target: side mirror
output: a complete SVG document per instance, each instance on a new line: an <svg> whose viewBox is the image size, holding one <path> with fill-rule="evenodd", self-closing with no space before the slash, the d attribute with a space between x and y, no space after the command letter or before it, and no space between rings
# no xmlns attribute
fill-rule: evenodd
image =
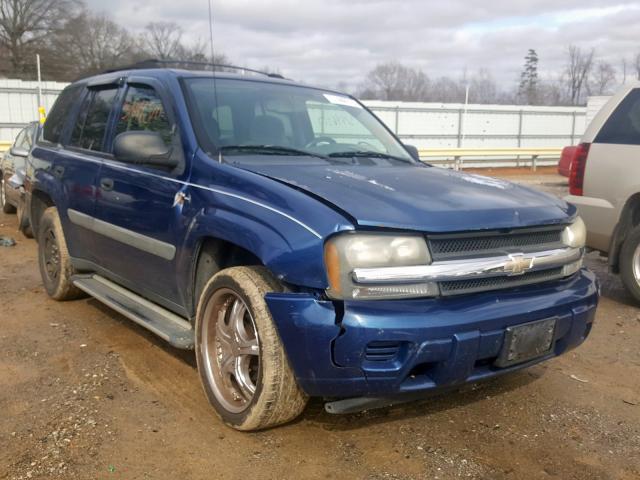
<svg viewBox="0 0 640 480"><path fill-rule="evenodd" d="M178 166L179 162L177 158L172 158L172 149L166 145L160 134L156 132L144 131L129 131L117 135L114 142L114 154L117 160L128 163L154 166L172 169Z"/></svg>
<svg viewBox="0 0 640 480"><path fill-rule="evenodd" d="M12 147L10 151L11 156L20 157L26 158L29 154L28 150L18 147Z"/></svg>
<svg viewBox="0 0 640 480"><path fill-rule="evenodd" d="M414 160L419 161L421 160L420 157L418 149L415 146L411 145L404 144L405 149L408 151Z"/></svg>

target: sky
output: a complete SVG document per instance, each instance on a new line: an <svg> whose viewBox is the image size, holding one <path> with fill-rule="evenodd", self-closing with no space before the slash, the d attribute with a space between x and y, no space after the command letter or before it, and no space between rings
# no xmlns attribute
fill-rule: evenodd
<svg viewBox="0 0 640 480"><path fill-rule="evenodd" d="M528 49L533 47L539 54L541 75L551 77L561 73L569 44L596 49L597 58L612 63L620 73L622 59L635 57L639 52L640 2L576 0L451 0L437 1L415 0L212 0L214 15L214 49L223 52L236 64L256 68L267 66L293 79L322 86L354 89L378 63L394 61L422 69L431 77L448 76L459 78L465 71L474 72L482 68L488 70L504 89L515 86ZM149 21L173 21L184 29L186 39L209 41L208 0L109 0L107 13L121 24L135 31L142 30ZM88 0L89 6L96 12L104 11L105 0Z"/></svg>

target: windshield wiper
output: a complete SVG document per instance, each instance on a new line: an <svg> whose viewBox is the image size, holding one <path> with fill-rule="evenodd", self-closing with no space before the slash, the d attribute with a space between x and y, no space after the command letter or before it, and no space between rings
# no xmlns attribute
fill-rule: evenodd
<svg viewBox="0 0 640 480"><path fill-rule="evenodd" d="M411 163L408 159L384 153L380 152L370 151L345 151L341 152L335 152L328 155L328 157L333 158L350 158L354 157L359 158L365 157L374 158L391 159Z"/></svg>
<svg viewBox="0 0 640 480"><path fill-rule="evenodd" d="M278 155L301 156L306 156L320 158L326 160L329 158L325 156L317 153L289 147L273 145L229 145L220 147L220 151L224 152L227 151L244 151L262 155Z"/></svg>

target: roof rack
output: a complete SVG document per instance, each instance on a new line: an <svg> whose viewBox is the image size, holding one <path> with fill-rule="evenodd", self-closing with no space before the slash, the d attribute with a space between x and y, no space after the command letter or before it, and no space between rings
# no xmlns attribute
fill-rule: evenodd
<svg viewBox="0 0 640 480"><path fill-rule="evenodd" d="M172 60L147 59L128 66L126 66L110 69L103 72L104 73L111 73L126 70L131 70L157 68L171 68L171 66L183 67L188 66L207 67L213 71L217 68L238 70L262 75L273 78L284 79L285 77L277 73L271 73L254 69L227 64L194 61Z"/></svg>

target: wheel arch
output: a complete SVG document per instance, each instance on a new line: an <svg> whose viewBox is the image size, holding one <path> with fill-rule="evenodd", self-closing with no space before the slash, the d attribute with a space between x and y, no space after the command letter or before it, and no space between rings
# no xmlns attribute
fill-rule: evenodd
<svg viewBox="0 0 640 480"><path fill-rule="evenodd" d="M44 191L39 189L34 189L31 193L30 197L29 212L29 218L31 223L31 227L35 238L37 238L37 233L40 220L45 210L50 207L55 206L55 203L50 195Z"/></svg>
<svg viewBox="0 0 640 480"><path fill-rule="evenodd" d="M230 241L214 236L209 235L199 238L195 248L195 253L191 267L190 283L191 287L189 293L191 310L195 313L198 300L206 284L211 277L221 270L232 267L243 266L252 266L256 265L265 266L256 254L244 247Z"/></svg>

